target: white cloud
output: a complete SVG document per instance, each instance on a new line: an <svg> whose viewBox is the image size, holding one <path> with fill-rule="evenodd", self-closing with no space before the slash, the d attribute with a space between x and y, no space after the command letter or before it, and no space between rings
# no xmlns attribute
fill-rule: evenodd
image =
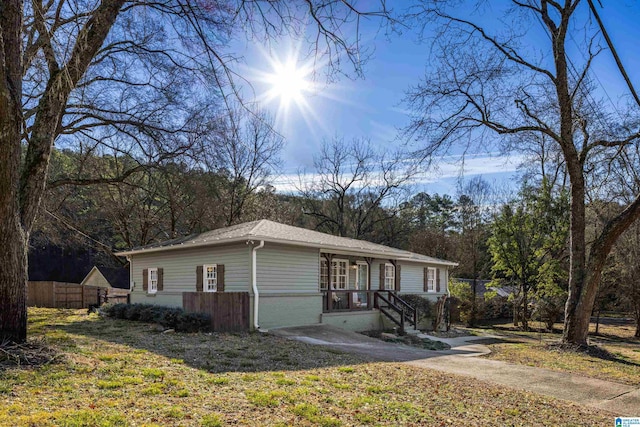
<svg viewBox="0 0 640 427"><path fill-rule="evenodd" d="M489 178L493 175L497 174L514 173L524 161L524 157L520 155L502 156L482 155L484 156L467 156L463 162L459 156L450 156L444 157L437 161L432 169L416 174L412 180L412 184L431 184L443 180L453 178L457 178L462 175L466 178L479 175ZM294 173L290 174L283 174L274 177L272 184L278 192L285 193L291 193L296 192L298 187L318 180L318 175L313 173L307 173L301 174Z"/></svg>

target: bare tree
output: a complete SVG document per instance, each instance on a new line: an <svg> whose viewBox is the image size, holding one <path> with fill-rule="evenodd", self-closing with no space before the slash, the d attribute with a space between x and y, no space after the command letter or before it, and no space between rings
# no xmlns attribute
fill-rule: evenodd
<svg viewBox="0 0 640 427"><path fill-rule="evenodd" d="M413 88L408 100L415 112L412 123L407 131L418 140L427 141L422 154L430 156L449 151L452 146L461 144L466 148L489 141L502 141L504 150L519 150L535 135L553 141L559 149L569 177L571 198L570 215L570 260L569 289L563 338L564 343L586 345L590 317L605 261L617 238L640 214L640 199L637 192L634 199L615 217L608 222L589 247L585 234L585 199L595 170L607 168L610 162L637 143L640 135L635 124L625 122L627 117L636 118L638 111L634 110L616 122L612 122L604 107L595 101L589 80L591 66L602 49L599 45L599 34L591 22L584 19L585 14L575 13L581 4L580 0L558 2L549 0L529 1L512 0L510 9L501 14L493 27L478 25L471 16L452 9L460 2L423 1L412 16L421 25L438 24L439 31L433 42L432 68L423 83ZM582 58L569 58L567 44L579 27L584 29L584 43L581 50ZM488 19L488 14L499 15L483 6L467 9ZM528 37L541 28L546 32L548 38Z"/></svg>
<svg viewBox="0 0 640 427"><path fill-rule="evenodd" d="M242 220L245 213L245 209L258 189L267 185L269 176L278 169L280 161L279 156L285 140L272 128L272 120L265 111L250 113L240 108L231 111L224 121L225 125L220 132L212 138L208 138L204 150L205 163L210 171L217 171L228 180L228 185L222 186L217 194L218 201L222 206L226 225L231 225Z"/></svg>
<svg viewBox="0 0 640 427"><path fill-rule="evenodd" d="M315 171L312 179L307 181L305 176L301 175L298 189L303 201L305 214L315 219L315 228L342 236L362 238L373 232L376 225L388 219L407 195L407 186L415 173L415 166L400 152L389 154L376 153L372 148L369 141L364 139L355 139L348 143L338 137L329 142L324 141L320 153L314 160Z"/></svg>
<svg viewBox="0 0 640 427"><path fill-rule="evenodd" d="M144 163L191 144L191 137L204 117L216 108L206 108L207 101L216 104L221 97L209 96L212 91L235 92L235 77L231 65L235 59L223 50L235 29L247 29L252 36L268 38L291 32L310 35L312 54L335 67L340 59L348 59L360 73L359 34L352 31L363 14L384 17L388 15L383 1L379 10L363 13L351 2L218 0L195 2L180 0L143 1L139 0L61 0L41 1L6 0L0 4L0 340L24 341L26 337L27 242L40 205L47 180L49 160L54 143L68 148L103 147L128 154ZM99 177L90 176L67 183L80 184L104 181ZM308 28L304 25L309 21L315 24Z"/></svg>
<svg viewBox="0 0 640 427"><path fill-rule="evenodd" d="M489 216L491 212L490 199L492 190L488 182L478 175L465 183L460 181L458 191L458 201L457 206L459 233L458 237L459 241L457 246L460 263L459 269L472 279L471 285L473 298L469 323L474 325L478 318L477 296L478 290L478 280L488 264L487 240L489 232Z"/></svg>

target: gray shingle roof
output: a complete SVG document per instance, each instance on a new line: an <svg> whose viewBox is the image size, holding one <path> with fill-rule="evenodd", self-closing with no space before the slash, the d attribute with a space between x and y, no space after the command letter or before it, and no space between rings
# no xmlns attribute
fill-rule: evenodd
<svg viewBox="0 0 640 427"><path fill-rule="evenodd" d="M280 243L314 247L326 250L335 250L377 257L385 257L425 263L456 265L456 263L426 256L382 245L360 240L336 236L320 232L283 224L263 219L214 230L200 234L183 237L118 253L117 255L130 255L139 253L152 252L199 246L205 246L247 240L262 240Z"/></svg>

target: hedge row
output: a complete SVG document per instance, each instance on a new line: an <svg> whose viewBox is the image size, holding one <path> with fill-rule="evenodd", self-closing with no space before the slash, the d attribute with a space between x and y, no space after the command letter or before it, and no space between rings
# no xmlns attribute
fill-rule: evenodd
<svg viewBox="0 0 640 427"><path fill-rule="evenodd" d="M203 313L189 313L180 308L134 303L135 304L118 303L114 304L107 304L101 308L102 313L113 318L137 321L158 323L165 327L174 329L179 332L197 332L210 330L210 315Z"/></svg>

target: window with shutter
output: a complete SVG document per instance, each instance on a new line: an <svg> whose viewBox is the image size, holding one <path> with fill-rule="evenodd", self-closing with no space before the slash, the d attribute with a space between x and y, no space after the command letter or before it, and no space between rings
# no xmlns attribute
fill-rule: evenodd
<svg viewBox="0 0 640 427"><path fill-rule="evenodd" d="M212 264L208 265L203 265L203 292L217 292L218 288L218 275L217 264Z"/></svg>
<svg viewBox="0 0 640 427"><path fill-rule="evenodd" d="M156 293L158 289L158 269L156 268L151 268L149 269L148 270L148 293Z"/></svg>
<svg viewBox="0 0 640 427"><path fill-rule="evenodd" d="M435 292L436 290L436 269L434 268L428 267L427 274L427 291L430 292Z"/></svg>
<svg viewBox="0 0 640 427"><path fill-rule="evenodd" d="M394 290L395 288L395 268L393 264L387 263L385 265L384 289L387 290Z"/></svg>

